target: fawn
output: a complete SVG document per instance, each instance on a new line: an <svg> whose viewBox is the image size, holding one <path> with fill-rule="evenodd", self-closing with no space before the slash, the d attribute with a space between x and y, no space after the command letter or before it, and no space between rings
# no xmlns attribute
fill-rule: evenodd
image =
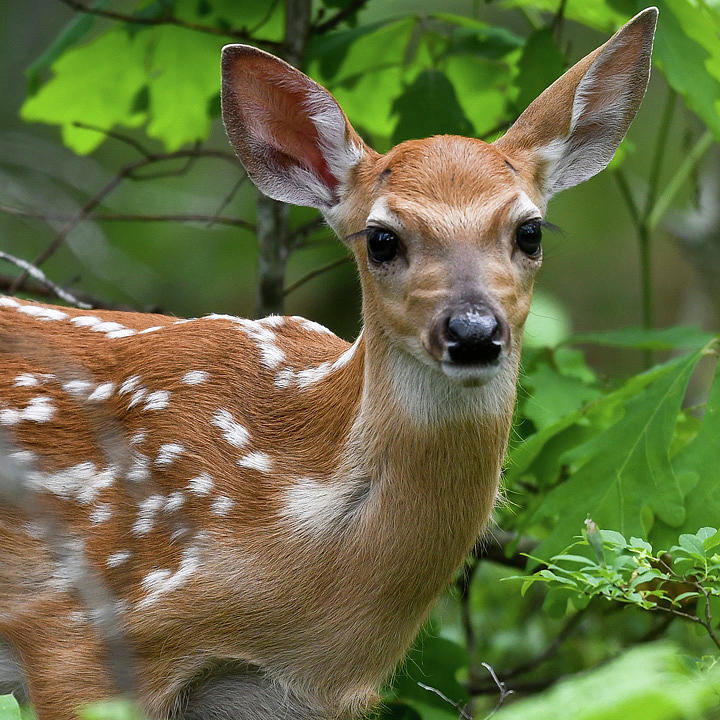
<svg viewBox="0 0 720 720"><path fill-rule="evenodd" d="M13 442L2 463L23 472L34 502L0 508L0 635L16 659L2 664L8 677L19 667L40 720L71 720L81 704L113 696L118 690L105 663L107 646L68 568L57 561L34 522L32 507L51 514L75 542L113 601L138 670L134 692L150 718L251 720L355 718L376 701L376 689L406 651L433 604L481 533L493 509L513 411L522 333L541 256L541 221L551 195L590 178L608 164L636 113L647 86L657 9L643 11L540 95L501 139L492 144L451 135L404 142L382 156L365 146L330 93L290 65L250 46L230 45L222 51L222 112L232 146L259 189L276 199L317 208L355 256L362 284L364 330L351 346L318 324L301 318L272 316L255 322L221 314L184 321L165 316L52 307L9 297L0 299L4 346L0 394L0 428ZM128 447L126 461L113 461L98 436L109 428L118 428Z"/></svg>

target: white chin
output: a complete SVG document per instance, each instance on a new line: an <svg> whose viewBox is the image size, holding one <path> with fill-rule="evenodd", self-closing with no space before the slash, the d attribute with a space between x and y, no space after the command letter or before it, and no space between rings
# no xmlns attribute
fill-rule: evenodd
<svg viewBox="0 0 720 720"><path fill-rule="evenodd" d="M459 365L454 363L442 361L440 364L442 371L446 377L459 384L469 386L480 386L485 384L492 380L498 374L500 367L500 362L494 363L487 365Z"/></svg>

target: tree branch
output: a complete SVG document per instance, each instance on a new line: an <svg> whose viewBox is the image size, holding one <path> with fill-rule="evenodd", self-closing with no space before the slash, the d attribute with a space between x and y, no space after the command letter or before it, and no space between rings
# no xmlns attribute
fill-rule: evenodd
<svg viewBox="0 0 720 720"><path fill-rule="evenodd" d="M37 267L41 265L56 252L68 234L85 218L127 177L133 178L136 171L151 164L170 160L200 157L208 157L222 159L230 162L235 166L236 160L233 154L224 151L200 149L196 148L191 150L182 150L171 153L157 154L150 154L141 159L125 164L112 179L91 198L84 205L70 220L64 228L58 232L44 251L36 258L32 264ZM11 293L17 292L22 286L28 276L27 270L22 272L18 277L10 290Z"/></svg>
<svg viewBox="0 0 720 720"><path fill-rule="evenodd" d="M239 218L204 214L149 214L135 213L131 214L117 213L94 213L85 216L83 220L101 221L140 222L199 222L208 223L208 227L214 224L221 224L239 227L255 232L256 228L254 224ZM29 217L47 220L71 220L76 216L65 213L45 213L40 211L23 209L0 205L0 212L20 217Z"/></svg>
<svg viewBox="0 0 720 720"><path fill-rule="evenodd" d="M368 0L354 0L333 16L322 22L313 26L312 29L313 34L322 34L328 32L358 11L366 4Z"/></svg>
<svg viewBox="0 0 720 720"><path fill-rule="evenodd" d="M221 37L228 37L241 41L250 42L255 45L280 53L284 47L282 43L253 37L252 32L245 28L237 29L229 29L213 26L208 26L184 20L171 15L165 15L161 17L145 17L120 13L115 11L89 7L77 0L58 0L67 6L76 11L126 23L145 26L172 25L194 31Z"/></svg>
<svg viewBox="0 0 720 720"><path fill-rule="evenodd" d="M91 305L81 301L71 294L47 278L45 274L38 268L24 260L4 252L0 250L0 259L19 267L43 286L54 296L73 306L84 309L90 309Z"/></svg>
<svg viewBox="0 0 720 720"><path fill-rule="evenodd" d="M287 296L314 278L344 264L350 263L351 258L348 256L344 256L323 266L315 269L309 272L293 283L286 287L283 291L283 297Z"/></svg>

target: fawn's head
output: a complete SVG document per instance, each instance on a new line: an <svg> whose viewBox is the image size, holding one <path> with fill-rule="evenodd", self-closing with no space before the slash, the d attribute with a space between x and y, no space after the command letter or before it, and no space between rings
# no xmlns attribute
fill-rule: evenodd
<svg viewBox="0 0 720 720"><path fill-rule="evenodd" d="M657 9L650 8L637 15L602 46L579 62L537 98L502 138L493 143L447 135L403 142L382 156L365 146L332 96L317 83L277 58L249 46L229 45L223 51L223 115L229 137L249 174L260 190L275 199L318 208L354 253L363 287L365 317L392 345L462 384L478 385L489 381L510 357L516 364L524 325L529 309L534 277L541 262L541 227L547 203L553 194L590 178L609 163L638 109L647 85Z"/></svg>

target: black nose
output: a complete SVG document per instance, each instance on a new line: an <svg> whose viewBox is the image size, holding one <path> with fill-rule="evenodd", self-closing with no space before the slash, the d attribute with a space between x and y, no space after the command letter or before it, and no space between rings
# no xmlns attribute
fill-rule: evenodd
<svg viewBox="0 0 720 720"><path fill-rule="evenodd" d="M451 315L448 319L446 329L448 352L452 361L459 364L488 364L497 360L502 350L502 331L500 322L494 314L472 309L467 309Z"/></svg>

